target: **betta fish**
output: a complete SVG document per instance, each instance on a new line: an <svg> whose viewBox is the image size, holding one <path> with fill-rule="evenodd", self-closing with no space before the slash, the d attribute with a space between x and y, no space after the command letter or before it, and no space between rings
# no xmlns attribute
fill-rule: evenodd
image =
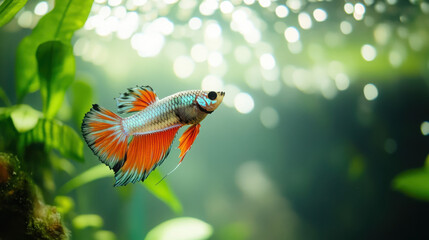
<svg viewBox="0 0 429 240"><path fill-rule="evenodd" d="M185 125L191 125L179 139L180 159L180 164L199 133L200 123L207 115L212 113L221 103L225 94L224 92L195 90L183 91L159 100L152 88L148 86L138 86L134 88L129 88L128 92L121 94L119 98L116 98L118 113L136 113L124 118L96 104L85 115L82 125L82 131L84 139L95 155L115 172L115 186L122 186L140 181L144 181L157 166L161 165L170 152L172 143L178 130Z"/></svg>

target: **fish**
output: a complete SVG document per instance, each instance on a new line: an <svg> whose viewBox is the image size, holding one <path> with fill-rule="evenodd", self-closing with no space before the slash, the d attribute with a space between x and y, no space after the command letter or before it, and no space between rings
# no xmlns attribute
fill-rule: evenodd
<svg viewBox="0 0 429 240"><path fill-rule="evenodd" d="M91 110L84 115L81 127L83 137L89 147L102 163L106 165L115 172L115 181L114 186L124 186L130 183L144 181L154 169L162 164L169 154L174 140L179 128L190 125L179 139L180 159L179 163L176 167L180 165L200 131L200 123L208 114L212 113L220 106L226 92L220 91L191 90L179 92L159 100L153 89L149 86L136 86L121 94L116 100L118 114L130 114L128 117L123 117L97 104L93 104Z"/></svg>

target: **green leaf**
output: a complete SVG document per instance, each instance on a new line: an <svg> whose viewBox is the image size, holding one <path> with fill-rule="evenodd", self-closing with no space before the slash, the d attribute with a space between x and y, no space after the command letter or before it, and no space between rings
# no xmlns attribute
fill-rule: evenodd
<svg viewBox="0 0 429 240"><path fill-rule="evenodd" d="M103 226L103 220L99 215L93 214L85 214L83 215L79 215L75 217L72 221L73 225L76 229L83 229L89 227L99 228Z"/></svg>
<svg viewBox="0 0 429 240"><path fill-rule="evenodd" d="M56 208L57 208L58 212L64 215L70 212L74 207L74 202L72 198L67 196L56 196L54 200Z"/></svg>
<svg viewBox="0 0 429 240"><path fill-rule="evenodd" d="M53 120L41 118L39 118L36 125L31 130L24 132L19 136L18 147L19 151L23 152L24 148L34 143L42 143L47 150L54 149L58 150L62 156L71 158L83 162L83 143L81 139L74 129L68 126L57 120Z"/></svg>
<svg viewBox="0 0 429 240"><path fill-rule="evenodd" d="M400 174L394 178L393 183L393 187L397 190L411 197L427 201L429 201L429 169L423 168L419 169L414 169L406 171Z"/></svg>
<svg viewBox="0 0 429 240"><path fill-rule="evenodd" d="M4 102L6 106L11 106L11 103L9 99L6 94L2 88L0 88L0 99L4 101L2 102Z"/></svg>
<svg viewBox="0 0 429 240"><path fill-rule="evenodd" d="M48 41L39 46L36 53L38 64L38 70L40 82L41 93L44 105L44 113L47 119L51 119L54 117L62 105L66 89L68 88L73 81L75 70L75 62L71 45L69 44L64 44L59 41Z"/></svg>
<svg viewBox="0 0 429 240"><path fill-rule="evenodd" d="M93 101L93 94L92 87L87 83L83 81L75 81L72 85L71 89L72 91L72 113L73 119L77 125L77 126L81 126L82 120L86 112L88 112L91 107L91 105Z"/></svg>
<svg viewBox="0 0 429 240"><path fill-rule="evenodd" d="M117 239L115 234L113 232L105 230L100 230L96 232L95 231L93 239L96 240L115 240Z"/></svg>
<svg viewBox="0 0 429 240"><path fill-rule="evenodd" d="M156 170L150 174L149 178L144 181L143 184L147 189L151 193L165 203L174 211L177 213L182 213L182 205L169 187L166 181L163 181L158 184L155 183L159 182L162 178L160 172ZM113 173L109 168L104 165L99 164L87 170L81 174L77 176L62 186L60 190L60 194L66 194L74 189L91 182L102 178L109 177L113 177Z"/></svg>
<svg viewBox="0 0 429 240"><path fill-rule="evenodd" d="M99 164L87 170L81 174L72 179L63 185L60 190L59 189L60 194L65 194L71 191L76 188L102 178L108 177L112 177L113 175L109 168L104 165Z"/></svg>
<svg viewBox="0 0 429 240"><path fill-rule="evenodd" d="M37 25L33 30L31 34L23 39L19 45L17 51L17 57L15 70L16 74L16 85L17 97L19 101L22 101L25 95L29 92L36 91L39 87L39 83L37 73L37 69L36 50L41 43L53 40L57 40L61 41L65 44L70 44L71 39L74 32L83 26L89 14L93 1L91 0L56 0L54 9L50 12L41 18Z"/></svg>
<svg viewBox="0 0 429 240"><path fill-rule="evenodd" d="M27 105L18 105L11 108L12 110L10 116L15 127L18 132L23 133L32 129L35 127L39 120L42 116L42 114L34 109Z"/></svg>
<svg viewBox="0 0 429 240"><path fill-rule="evenodd" d="M5 0L0 6L0 27L1 27L10 21L22 7L26 4L27 0Z"/></svg>
<svg viewBox="0 0 429 240"><path fill-rule="evenodd" d="M166 204L175 212L179 214L183 211L181 203L172 191L166 181L161 181L162 177L159 171L156 170L151 173L147 179L142 183L148 190L150 192Z"/></svg>
<svg viewBox="0 0 429 240"><path fill-rule="evenodd" d="M187 217L180 217L182 218L177 218L166 221L160 224L148 232L145 240L160 240L164 239L187 240L199 240L208 239L212 235L213 231L212 226L203 221L195 218Z"/></svg>

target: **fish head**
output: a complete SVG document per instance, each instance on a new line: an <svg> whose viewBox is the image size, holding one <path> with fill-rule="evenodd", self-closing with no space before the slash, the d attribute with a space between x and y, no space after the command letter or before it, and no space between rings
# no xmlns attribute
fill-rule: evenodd
<svg viewBox="0 0 429 240"><path fill-rule="evenodd" d="M221 103L222 102L225 95L225 92L221 91L202 91L197 95L196 99L196 103L200 109L202 111L206 113L212 113Z"/></svg>

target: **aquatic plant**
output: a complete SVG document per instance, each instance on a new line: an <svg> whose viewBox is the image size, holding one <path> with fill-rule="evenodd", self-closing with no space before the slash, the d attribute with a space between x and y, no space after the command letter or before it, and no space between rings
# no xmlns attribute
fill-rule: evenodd
<svg viewBox="0 0 429 240"><path fill-rule="evenodd" d="M72 174L73 166L68 159L83 163L84 159L82 138L75 129L56 117L62 107L67 90L72 87L72 113L76 126L80 126L83 115L92 102L92 90L88 83L81 81L75 81L75 61L71 44L71 39L75 31L83 26L91 8L93 1L81 0L57 1L53 10L41 18L31 34L23 39L18 48L16 66L16 94L18 104L13 105L1 88L0 97L7 106L0 109L0 151L16 154L18 158L11 155L1 154L1 211L3 216L11 209L17 209L13 214L25 220L19 220L22 224L1 233L1 237L9 237L20 232L37 239L64 239L67 231L61 224L60 213L68 220L73 200L64 195L78 187L111 174L108 169L97 166L75 177L58 190L53 178L52 170L56 169ZM168 205L177 213L182 213L182 206L165 181L155 186L162 176L157 172L143 184L150 192ZM26 1L4 1L0 7L0 27L6 23L25 5ZM26 95L39 89L43 105L43 111L39 111L27 104L24 104ZM73 218L73 230L87 227L83 222L87 221L101 228L102 223L96 224L97 215L90 216L78 215ZM36 234L36 231L42 231L58 232L61 236L45 237L42 232ZM42 204L44 196L51 203L58 207L58 214L55 208ZM43 230L44 226L57 228L51 224L58 224L58 230ZM27 217L34 213L44 215L39 222L38 217ZM21 201L28 201L28 207L24 205L20 208ZM23 179L25 186L13 178ZM36 195L34 189L40 189L42 194ZM102 236L107 235L105 231L98 234ZM45 218L53 223L43 222ZM15 223L14 219L9 219L11 223ZM8 196L8 191L14 193Z"/></svg>

